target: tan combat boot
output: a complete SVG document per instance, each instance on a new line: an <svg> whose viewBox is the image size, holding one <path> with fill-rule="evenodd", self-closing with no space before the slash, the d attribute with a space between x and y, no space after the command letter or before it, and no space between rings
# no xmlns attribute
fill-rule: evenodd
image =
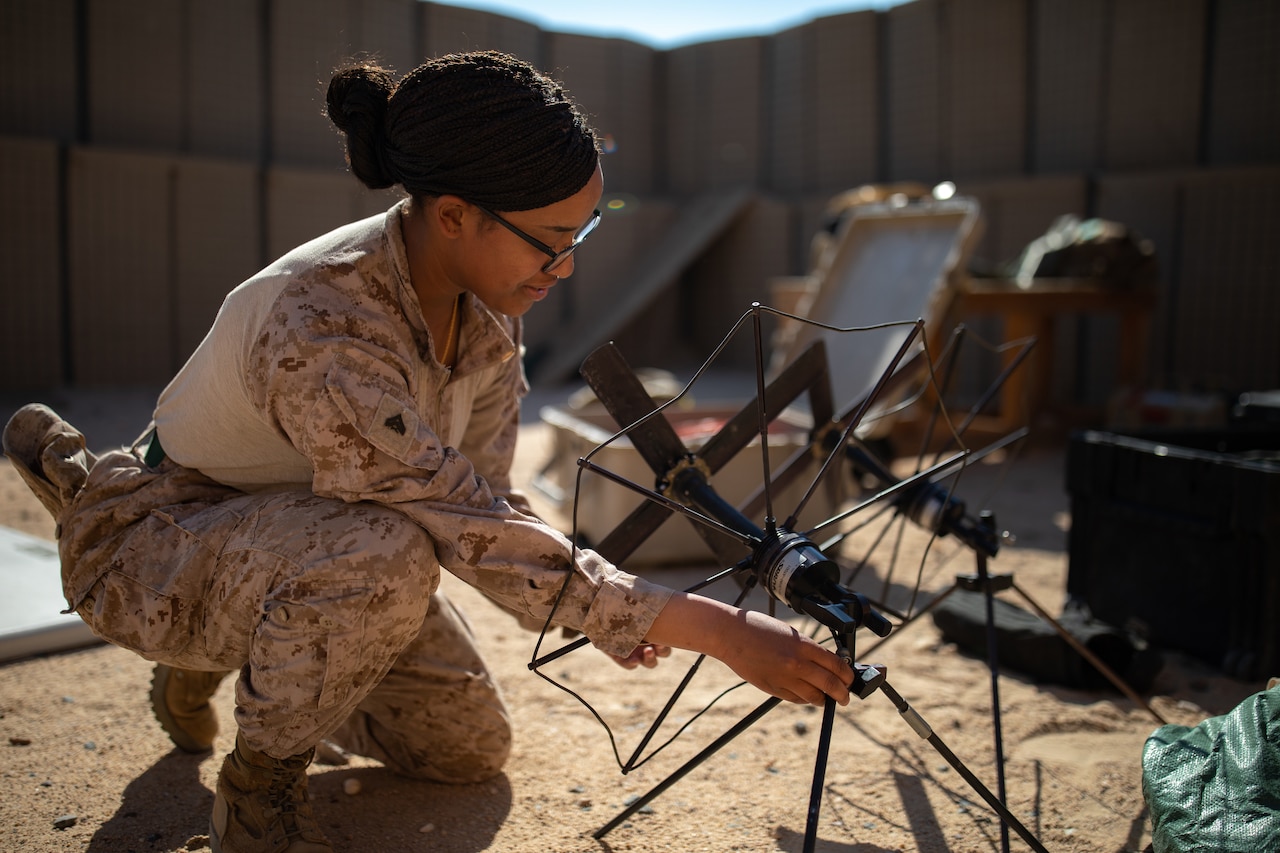
<svg viewBox="0 0 1280 853"><path fill-rule="evenodd" d="M211 750L218 728L216 714L209 701L229 672L209 672L184 670L157 663L154 670L150 697L154 714L164 730L178 748L190 753L202 753Z"/></svg>
<svg viewBox="0 0 1280 853"><path fill-rule="evenodd" d="M210 843L213 853L333 853L333 849L316 824L307 793L306 771L314 750L285 759L276 759L252 749L238 733L234 751L227 756L218 777L210 827Z"/></svg>

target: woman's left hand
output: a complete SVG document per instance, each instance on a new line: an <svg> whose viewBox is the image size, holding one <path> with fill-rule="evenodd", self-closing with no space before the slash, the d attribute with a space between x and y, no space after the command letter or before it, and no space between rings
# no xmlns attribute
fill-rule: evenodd
<svg viewBox="0 0 1280 853"><path fill-rule="evenodd" d="M625 669L633 669L641 665L648 668L656 667L660 658L668 657L671 653L671 647L659 644L645 643L638 646L626 657L614 655L608 655L616 662Z"/></svg>

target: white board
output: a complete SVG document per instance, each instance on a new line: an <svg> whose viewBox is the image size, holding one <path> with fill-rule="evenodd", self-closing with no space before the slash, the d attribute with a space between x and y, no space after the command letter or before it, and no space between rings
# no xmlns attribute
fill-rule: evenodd
<svg viewBox="0 0 1280 853"><path fill-rule="evenodd" d="M0 582L4 591L0 598L0 662L7 662L39 654L65 650L100 642L76 613L63 614L66 604L62 591L60 561L55 543L0 526Z"/></svg>
<svg viewBox="0 0 1280 853"><path fill-rule="evenodd" d="M818 285L811 302L796 312L811 319L840 329L925 319L926 333L933 340L950 304L953 274L961 271L980 229L979 206L975 200L959 197L944 201L929 200L902 205L879 203L851 208L820 264ZM825 341L837 411L842 411L873 386L912 330L908 325L868 332L836 332L805 324L798 327L786 350L789 363L819 337Z"/></svg>

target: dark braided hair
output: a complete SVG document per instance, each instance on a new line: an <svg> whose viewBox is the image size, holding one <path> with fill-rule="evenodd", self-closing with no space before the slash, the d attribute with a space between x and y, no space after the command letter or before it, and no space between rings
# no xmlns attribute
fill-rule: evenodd
<svg viewBox="0 0 1280 853"><path fill-rule="evenodd" d="M600 142L582 113L558 83L517 58L493 50L447 55L424 63L397 83L390 71L366 62L341 68L334 75L327 91L327 114L347 138L347 158L353 174L372 190L401 184L414 198L452 194L494 210L516 211L540 208L567 198L585 186L597 167Z"/></svg>

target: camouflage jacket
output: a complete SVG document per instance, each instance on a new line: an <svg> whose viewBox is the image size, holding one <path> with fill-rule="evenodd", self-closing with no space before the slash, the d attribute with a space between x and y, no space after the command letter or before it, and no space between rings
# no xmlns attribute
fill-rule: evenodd
<svg viewBox="0 0 1280 853"><path fill-rule="evenodd" d="M565 581L572 549L566 537L532 515L511 490L510 472L519 422L520 398L528 391L520 361L520 320L495 314L469 293L462 311L460 355L452 371L437 362L409 274L401 227L403 202L384 213L337 229L292 251L230 293L204 341L161 396L155 414L157 433L170 459L246 492L301 488L344 501L374 501L396 509L430 534L441 566L517 614L545 621ZM590 550L578 550L555 622L583 631L599 649L625 655L640 642L671 592L621 571Z"/></svg>

